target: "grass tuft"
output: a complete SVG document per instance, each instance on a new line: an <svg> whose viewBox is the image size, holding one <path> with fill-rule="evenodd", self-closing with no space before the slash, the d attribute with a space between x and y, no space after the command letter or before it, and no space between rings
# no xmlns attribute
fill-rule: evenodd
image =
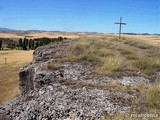
<svg viewBox="0 0 160 120"><path fill-rule="evenodd" d="M158 69L160 68L160 64L159 60L157 60L149 58L143 58L141 59L136 60L133 64L135 65L133 66L135 66L141 70L143 70L145 74L151 75L152 74Z"/></svg>
<svg viewBox="0 0 160 120"><path fill-rule="evenodd" d="M57 69L62 65L57 61L52 61L52 62L48 64L47 68L53 70Z"/></svg>
<svg viewBox="0 0 160 120"><path fill-rule="evenodd" d="M83 55L82 53L81 60L94 63L96 64L100 64L102 61L101 62L101 57L97 56L96 54L90 53L84 53Z"/></svg>
<svg viewBox="0 0 160 120"><path fill-rule="evenodd" d="M105 58L105 59L103 63L100 68L99 68L97 72L101 74L111 74L112 72L120 70L122 66L123 60L121 58L117 57L109 57Z"/></svg>
<svg viewBox="0 0 160 120"><path fill-rule="evenodd" d="M154 108L160 109L160 85L154 85L150 87L147 92L147 100L146 101L149 106L149 107Z"/></svg>
<svg viewBox="0 0 160 120"><path fill-rule="evenodd" d="M138 59L138 55L136 54L132 51L128 49L121 48L119 49L118 49L122 55L126 57L127 59L132 60Z"/></svg>

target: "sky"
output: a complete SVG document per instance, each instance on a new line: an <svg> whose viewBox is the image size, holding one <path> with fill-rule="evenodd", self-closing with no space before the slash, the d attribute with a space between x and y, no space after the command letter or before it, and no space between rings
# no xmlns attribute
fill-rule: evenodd
<svg viewBox="0 0 160 120"><path fill-rule="evenodd" d="M118 33L119 26L114 24L114 22L119 22L120 17L123 17L123 22L125 22L128 24L122 27L122 32L129 33L129 32L136 33L160 33L160 4L159 0L0 0L0 27L2 27L19 30L41 30L56 31L79 32L89 32L112 33Z"/></svg>

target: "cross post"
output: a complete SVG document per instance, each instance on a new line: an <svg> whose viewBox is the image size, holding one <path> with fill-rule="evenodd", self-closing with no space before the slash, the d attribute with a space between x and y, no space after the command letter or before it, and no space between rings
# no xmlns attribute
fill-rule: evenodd
<svg viewBox="0 0 160 120"><path fill-rule="evenodd" d="M119 30L119 40L121 37L121 33L122 25L126 25L127 24L122 22L122 17L120 17L120 22L115 22L115 24L119 24L120 25Z"/></svg>

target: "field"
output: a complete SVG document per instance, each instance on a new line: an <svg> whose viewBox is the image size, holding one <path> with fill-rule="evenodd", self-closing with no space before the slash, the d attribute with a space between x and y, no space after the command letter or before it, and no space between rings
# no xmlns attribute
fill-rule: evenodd
<svg viewBox="0 0 160 120"><path fill-rule="evenodd" d="M80 36L80 35L84 35L83 34L73 33L67 33L63 32L65 33L61 32L0 32L1 39L2 38L8 38L15 39L15 40L20 38L24 38L25 37L29 39L32 38L30 39L37 38L47 37L50 38L56 38L60 36L63 37L72 38L76 38Z"/></svg>
<svg viewBox="0 0 160 120"><path fill-rule="evenodd" d="M18 74L20 68L31 61L32 61L32 55L33 51L24 51L14 50L12 51L0 51L0 104L2 104L9 100L10 100L19 95L19 91ZM5 59L3 58L7 58L7 63L5 66Z"/></svg>

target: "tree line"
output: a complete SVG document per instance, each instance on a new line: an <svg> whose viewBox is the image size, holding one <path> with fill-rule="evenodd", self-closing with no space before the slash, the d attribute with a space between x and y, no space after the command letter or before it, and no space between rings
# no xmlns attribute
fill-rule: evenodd
<svg viewBox="0 0 160 120"><path fill-rule="evenodd" d="M28 50L33 50L40 46L46 45L52 43L56 42L60 42L65 39L67 39L66 37L64 38L60 37L56 38L49 38L43 37L45 38L37 38L31 39L23 38L25 39L20 38L17 43L9 42L7 47L12 49L19 48L17 49ZM2 39L0 39L0 49L2 49Z"/></svg>
<svg viewBox="0 0 160 120"><path fill-rule="evenodd" d="M43 37L45 38L41 38L29 39L26 38L22 39L20 37L18 44L19 42L19 47L23 49L24 50L29 50L29 49L33 50L40 46L46 45L54 42L60 42L64 39L67 39L65 38L60 37L56 38L49 38Z"/></svg>

